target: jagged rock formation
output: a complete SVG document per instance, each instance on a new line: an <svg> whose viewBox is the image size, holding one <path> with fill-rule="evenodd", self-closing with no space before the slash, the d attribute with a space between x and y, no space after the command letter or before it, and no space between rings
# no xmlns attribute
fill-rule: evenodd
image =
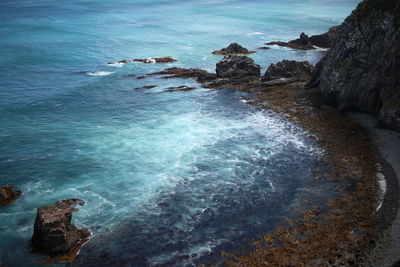
<svg viewBox="0 0 400 267"><path fill-rule="evenodd" d="M324 102L336 106L341 110L349 110L353 109L371 113L377 114L381 124L400 132L400 1L394 0L364 0L343 23L338 30L338 36L334 45L327 54L318 64L309 85L314 86L318 85Z"/></svg>
<svg viewBox="0 0 400 267"><path fill-rule="evenodd" d="M309 79L313 69L313 66L307 61L300 62L296 61L286 60L281 61L275 64L271 64L267 70L262 78L263 83L264 82L285 78L296 78L296 80L302 80L306 81Z"/></svg>
<svg viewBox="0 0 400 267"><path fill-rule="evenodd" d="M214 51L213 54L228 55L243 54L251 54L256 52L254 51L250 51L239 44L237 43L231 43L229 46L220 50Z"/></svg>
<svg viewBox="0 0 400 267"><path fill-rule="evenodd" d="M251 58L244 56L226 56L216 64L216 73L219 78L235 78L249 76L260 76L260 66L254 63L254 62Z"/></svg>
<svg viewBox="0 0 400 267"><path fill-rule="evenodd" d="M76 205L84 205L83 201L79 199L68 199L66 200L61 200L51 205L38 208L34 226L34 233L32 237L32 244L35 249L50 254L61 254L70 252L74 248L82 246L87 240L90 235L89 229L78 229L75 225L71 224L72 212L76 210Z"/></svg>

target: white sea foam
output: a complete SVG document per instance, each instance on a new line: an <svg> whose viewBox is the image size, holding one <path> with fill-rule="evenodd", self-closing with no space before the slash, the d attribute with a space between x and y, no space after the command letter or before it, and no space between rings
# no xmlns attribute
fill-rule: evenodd
<svg viewBox="0 0 400 267"><path fill-rule="evenodd" d="M385 195L387 191L387 185L385 176L380 172L378 172L377 175L377 180L379 187L378 204L376 210L377 211L381 208L384 200Z"/></svg>
<svg viewBox="0 0 400 267"><path fill-rule="evenodd" d="M252 33L248 33L245 35L250 36L263 35L263 33L261 32L250 32Z"/></svg>
<svg viewBox="0 0 400 267"><path fill-rule="evenodd" d="M95 77L98 76L106 76L114 73L115 72L101 71L96 71L92 72L87 72L85 73L86 75Z"/></svg>
<svg viewBox="0 0 400 267"><path fill-rule="evenodd" d="M116 62L114 63L109 63L105 64L108 66L115 67L122 67L125 63Z"/></svg>

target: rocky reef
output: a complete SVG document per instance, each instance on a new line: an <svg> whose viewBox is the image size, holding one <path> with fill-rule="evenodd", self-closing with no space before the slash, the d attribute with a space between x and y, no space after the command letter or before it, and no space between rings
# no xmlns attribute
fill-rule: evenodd
<svg viewBox="0 0 400 267"><path fill-rule="evenodd" d="M52 255L56 255L70 253L74 253L74 251L79 251L80 247L87 241L90 235L90 231L87 228L79 229L71 223L72 216L72 212L76 210L76 205L84 205L84 201L79 199L67 199L65 200L61 200L51 205L38 208L34 226L34 233L32 237L32 244L35 250Z"/></svg>
<svg viewBox="0 0 400 267"><path fill-rule="evenodd" d="M318 64L308 87L314 87L318 86L324 103L335 106L340 110L356 110L376 114L381 124L393 130L400 131L400 2L393 0L364 0L343 23L339 28L336 42L327 54Z"/></svg>

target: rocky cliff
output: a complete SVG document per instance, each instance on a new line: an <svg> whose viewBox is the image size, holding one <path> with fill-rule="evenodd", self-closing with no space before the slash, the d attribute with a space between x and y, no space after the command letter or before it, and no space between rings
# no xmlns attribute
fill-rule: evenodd
<svg viewBox="0 0 400 267"><path fill-rule="evenodd" d="M314 86L318 85L324 102L336 106L341 110L357 110L377 114L381 124L396 131L400 131L400 0L363 0L339 28L336 42L324 58L318 63L310 84Z"/></svg>

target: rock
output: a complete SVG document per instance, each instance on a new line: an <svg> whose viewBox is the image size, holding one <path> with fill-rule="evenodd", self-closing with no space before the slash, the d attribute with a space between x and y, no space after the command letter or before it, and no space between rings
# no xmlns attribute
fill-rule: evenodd
<svg viewBox="0 0 400 267"><path fill-rule="evenodd" d="M300 35L299 39L297 39L287 42L290 44L299 45L308 46L310 45L310 41L308 35L306 35L303 31Z"/></svg>
<svg viewBox="0 0 400 267"><path fill-rule="evenodd" d="M132 74L128 74L126 75L122 75L123 78L132 78L137 76Z"/></svg>
<svg viewBox="0 0 400 267"><path fill-rule="evenodd" d="M338 26L334 26L329 29L329 31L323 34L318 35L314 35L309 38L309 41L312 45L324 48L328 48L332 47L335 42L337 34L339 28Z"/></svg>
<svg viewBox="0 0 400 267"><path fill-rule="evenodd" d="M260 66L254 63L254 62L251 58L244 56L226 56L216 64L216 73L219 78L234 78L248 76L260 76Z"/></svg>
<svg viewBox="0 0 400 267"><path fill-rule="evenodd" d="M135 88L135 90L147 89L151 89L157 87L156 85L148 85L150 86L146 86Z"/></svg>
<svg viewBox="0 0 400 267"><path fill-rule="evenodd" d="M258 49L265 50L271 49L272 48L265 46L261 46L263 47L259 47Z"/></svg>
<svg viewBox="0 0 400 267"><path fill-rule="evenodd" d="M163 71L147 74L147 76L162 75L168 75L161 78L167 79L174 78L197 78L197 81L202 83L211 81L215 79L216 79L216 75L212 73L210 73L204 70L191 68L189 69L173 67L174 68L168 68Z"/></svg>
<svg viewBox="0 0 400 267"><path fill-rule="evenodd" d="M239 44L237 43L231 43L229 46L220 50L214 51L213 54L229 55L240 54L251 54L256 52L254 51L250 51Z"/></svg>
<svg viewBox="0 0 400 267"><path fill-rule="evenodd" d="M318 86L324 102L334 106L341 110L356 110L376 114L381 125L400 132L400 27L400 1L389 1L383 0L369 1L363 0L338 29L335 43L316 69L310 82L309 86Z"/></svg>
<svg viewBox="0 0 400 267"><path fill-rule="evenodd" d="M135 62L150 63L167 63L176 62L177 60L169 56L165 57L154 58L144 59L134 59L131 61Z"/></svg>
<svg viewBox="0 0 400 267"><path fill-rule="evenodd" d="M34 233L32 237L32 242L33 246L36 250L50 254L61 254L70 252L74 248L82 246L87 241L90 234L89 230L85 228L83 229L78 229L75 225L71 224L72 212L76 210L76 205L84 205L84 201L79 199L67 199L65 200L61 200L51 205L38 208L34 226Z"/></svg>
<svg viewBox="0 0 400 267"><path fill-rule="evenodd" d="M22 192L13 188L12 186L3 186L1 187L0 188L0 205L10 204L15 200L22 196Z"/></svg>
<svg viewBox="0 0 400 267"><path fill-rule="evenodd" d="M307 50L316 49L310 44L305 45L292 43L287 42L275 41L273 42L265 43L265 45L276 45L284 47L288 47L293 49L302 50Z"/></svg>
<svg viewBox="0 0 400 267"><path fill-rule="evenodd" d="M265 82L278 79L287 78L296 78L298 82L299 80L308 81L313 70L313 66L307 61L300 62L296 61L284 60L275 64L271 64L267 70L262 78L262 81Z"/></svg>
<svg viewBox="0 0 400 267"><path fill-rule="evenodd" d="M167 88L164 92L171 92L186 91L191 91L195 89L194 87L183 86L180 86L176 87L171 87Z"/></svg>

